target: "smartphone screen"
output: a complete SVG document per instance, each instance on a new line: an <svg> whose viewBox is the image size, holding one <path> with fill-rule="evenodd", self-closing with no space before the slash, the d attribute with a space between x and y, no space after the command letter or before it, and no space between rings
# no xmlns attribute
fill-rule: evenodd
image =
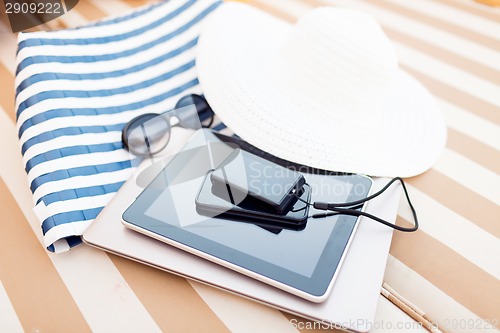
<svg viewBox="0 0 500 333"><path fill-rule="evenodd" d="M230 218L242 222L247 222L269 227L276 227L285 229L300 230L304 228L306 224L309 210L308 205L301 201L297 201L285 216L263 211L260 207L255 205L250 200L243 200L240 204L236 205L218 195L214 194L213 187L210 177L212 172L209 172L206 177L196 199L196 208L199 214L212 217ZM299 195L307 203L310 199L310 188L306 184Z"/></svg>
<svg viewBox="0 0 500 333"><path fill-rule="evenodd" d="M267 210L277 214L286 214L297 199L295 192L300 190L305 182L304 177L299 173L245 151L238 149L233 152L211 175L211 180L215 189L221 189L223 194L229 193L229 201L233 204L237 205L244 200L252 200L254 204L261 207L261 209ZM223 199L228 199L220 195Z"/></svg>

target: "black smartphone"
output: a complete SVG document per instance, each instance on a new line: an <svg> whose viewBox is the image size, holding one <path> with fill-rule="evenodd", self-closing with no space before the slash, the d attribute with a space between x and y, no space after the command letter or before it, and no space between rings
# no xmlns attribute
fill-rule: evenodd
<svg viewBox="0 0 500 333"><path fill-rule="evenodd" d="M302 174L240 149L236 149L232 153L210 176L215 194L224 199L229 200L232 204L237 205L244 200L258 206L262 210L275 214L286 215L293 205L297 200L297 194L306 182Z"/></svg>
<svg viewBox="0 0 500 333"><path fill-rule="evenodd" d="M301 230L305 228L307 221L309 210L309 206L305 203L301 201L297 201L285 215L275 214L268 212L262 210L260 206L256 206L251 200L243 200L237 205L234 204L220 196L220 192L215 194L211 179L212 171L210 171L206 177L195 200L197 212L203 216L224 218L242 222L252 223L265 228L273 228L297 230ZM311 194L310 187L306 185L299 190L298 196L305 201L309 202Z"/></svg>

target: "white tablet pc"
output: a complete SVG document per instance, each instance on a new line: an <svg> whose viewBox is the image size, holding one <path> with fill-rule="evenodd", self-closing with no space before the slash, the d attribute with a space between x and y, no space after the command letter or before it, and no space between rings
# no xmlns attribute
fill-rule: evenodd
<svg viewBox="0 0 500 333"><path fill-rule="evenodd" d="M283 229L279 232L272 232L254 224L207 217L197 213L195 200L205 179L205 174L217 163L214 158L208 157L210 150L205 147L185 150L178 154L137 198L121 217L124 225L132 229L194 254L259 280L313 302L321 302L327 298L357 227L357 217L339 215L318 219L309 219L305 228L299 231ZM361 199L368 195L372 182L370 178L358 175L333 176L327 177L308 173L303 175L311 188L311 201L343 202ZM311 208L309 214L324 213L318 212ZM196 166L196 173L193 177L192 166Z"/></svg>

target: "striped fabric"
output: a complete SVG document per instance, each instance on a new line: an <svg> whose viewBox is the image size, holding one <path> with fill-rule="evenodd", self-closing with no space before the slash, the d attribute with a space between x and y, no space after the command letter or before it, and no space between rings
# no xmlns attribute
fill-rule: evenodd
<svg viewBox="0 0 500 333"><path fill-rule="evenodd" d="M375 17L394 44L402 67L425 85L437 99L447 121L449 137L445 151L434 167L422 175L406 180L414 203L419 213L421 228L414 234L394 233L384 280L384 288L373 324L374 332L424 332L413 319L433 322L443 332L499 332L500 302L500 222L500 9L481 5L471 0L246 0L249 4L292 23L309 9L323 5L342 6L365 11ZM19 152L14 105L15 58L17 43L0 11L0 149L2 156L0 163L0 332L65 332L69 328L81 332L338 332L297 317L150 267L84 246L62 255L53 255L44 249L39 220L32 212L32 194L26 186L25 164ZM149 0L80 0L75 9L39 29L71 28L141 6ZM398 214L398 224L409 225L410 213L402 206ZM385 291L399 295L407 306L398 308Z"/></svg>
<svg viewBox="0 0 500 333"><path fill-rule="evenodd" d="M134 164L121 142L121 130L126 122L139 114L165 111L173 107L180 96L189 93L200 93L195 70L194 53L201 21L221 3L213 0L174 0L148 6L130 14L76 29L19 34L16 77L16 109L17 125L23 159L35 205L35 211L40 219L45 244L50 251L61 252L81 243L80 236L124 182L131 174Z"/></svg>

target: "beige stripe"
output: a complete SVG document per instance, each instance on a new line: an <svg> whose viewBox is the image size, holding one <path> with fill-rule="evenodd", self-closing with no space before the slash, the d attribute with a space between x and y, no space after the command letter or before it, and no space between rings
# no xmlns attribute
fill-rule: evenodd
<svg viewBox="0 0 500 333"><path fill-rule="evenodd" d="M460 68L474 75L489 81L500 86L500 71L488 67L444 49L433 45L429 43L404 34L381 24L381 25L388 36L392 39L403 43L426 54L443 61L455 67Z"/></svg>
<svg viewBox="0 0 500 333"><path fill-rule="evenodd" d="M474 139L500 152L500 126L475 115L466 110L441 99L437 98L438 105L443 113L447 126Z"/></svg>
<svg viewBox="0 0 500 333"><path fill-rule="evenodd" d="M90 21L95 21L101 19L107 15L93 4L86 0L80 0L77 5L78 6L75 6L74 10L78 11L83 17Z"/></svg>
<svg viewBox="0 0 500 333"><path fill-rule="evenodd" d="M434 78L442 83L454 88L463 93L469 94L485 102L490 103L500 110L500 86L468 73L465 69L455 67L442 60L438 59L400 43L393 41L393 44L399 57L401 67L411 68L423 74ZM499 55L497 59L500 59L500 52Z"/></svg>
<svg viewBox="0 0 500 333"><path fill-rule="evenodd" d="M428 16L398 5L384 1L376 0L364 0L384 9L386 9L404 16L410 17L418 21L452 33L474 41L485 46L497 51L500 51L500 42L487 36L474 32L463 27Z"/></svg>
<svg viewBox="0 0 500 333"><path fill-rule="evenodd" d="M25 30L22 31L24 32L34 32L42 30L50 30L50 26L47 24L43 25L36 26L32 28ZM45 28L47 29L44 29Z"/></svg>
<svg viewBox="0 0 500 333"><path fill-rule="evenodd" d="M476 5L470 0L465 1L467 2L444 0L433 0L439 3L474 14L481 17L491 20L496 23L500 22L500 13L493 11L490 7L483 5Z"/></svg>
<svg viewBox="0 0 500 333"><path fill-rule="evenodd" d="M65 29L69 27L65 24L65 23L61 18L57 18L57 19L47 22L46 25L49 28L47 29L39 29L48 31L53 30ZM31 32L33 32L38 31L36 26Z"/></svg>
<svg viewBox="0 0 500 333"><path fill-rule="evenodd" d="M185 279L154 268L113 255L109 254L111 260L120 272L134 292L148 311L162 331L167 332L228 332L227 328L200 297Z"/></svg>
<svg viewBox="0 0 500 333"><path fill-rule="evenodd" d="M499 238L486 231L464 217L446 207L425 193L410 184L407 184L408 191L415 206L417 211L421 230L455 252L492 276L500 280L500 267L497 260L500 256L500 245ZM398 215L410 221L413 221L412 214L405 200L400 200L398 211ZM450 195L460 195L459 193Z"/></svg>
<svg viewBox="0 0 500 333"><path fill-rule="evenodd" d="M500 175L489 170L460 154L446 147L432 167L434 169L446 175L469 189L500 206Z"/></svg>
<svg viewBox="0 0 500 333"><path fill-rule="evenodd" d="M491 320L497 319L500 302L500 288L498 288L498 280L473 264L435 239L419 230L413 233L396 232L393 237L390 253L399 260L470 310L484 319ZM410 226L409 222L398 216L397 225Z"/></svg>
<svg viewBox="0 0 500 333"><path fill-rule="evenodd" d="M15 103L14 98L14 76L0 63L0 80L1 84L0 89L0 105L7 113L10 118L15 122L15 116L14 107Z"/></svg>
<svg viewBox="0 0 500 333"><path fill-rule="evenodd" d="M231 332L251 333L256 332L282 332L297 333L290 322L283 316L281 312L275 309L271 309L267 306L249 299L243 298L233 293L223 292L211 286L194 281L188 281L193 288L212 310L224 323Z"/></svg>
<svg viewBox="0 0 500 333"><path fill-rule="evenodd" d="M464 12L447 6L444 6L431 0L412 1L386 0L411 9L415 11L420 12L438 19L446 21L459 26L465 26L470 30L494 39L500 42L500 24L486 20L471 13Z"/></svg>
<svg viewBox="0 0 500 333"><path fill-rule="evenodd" d="M0 277L10 297L24 330L28 332L62 332L67 331L69 327L78 327L80 331L90 331L89 327L49 258L45 250L38 241L4 182L0 178L0 263Z"/></svg>
<svg viewBox="0 0 500 333"><path fill-rule="evenodd" d="M500 223L492 223L492 216L500 216L500 208L495 204L470 190L437 171L431 168L424 174L405 180L411 185L430 196L435 200L462 216L466 219L493 235L500 238Z"/></svg>
<svg viewBox="0 0 500 333"><path fill-rule="evenodd" d="M484 101L471 95L458 90L435 79L410 68L403 66L405 70L426 86L429 91L433 94L452 104L456 105L496 124L500 125L500 115L499 108L492 104Z"/></svg>
<svg viewBox="0 0 500 333"><path fill-rule="evenodd" d="M62 22L66 27L71 28L82 26L88 23L88 20L83 17L76 8L68 12L59 18L58 20Z"/></svg>
<svg viewBox="0 0 500 333"><path fill-rule="evenodd" d="M499 151L476 140L462 133L448 127L448 132L447 147L488 169L500 175L500 153Z"/></svg>

